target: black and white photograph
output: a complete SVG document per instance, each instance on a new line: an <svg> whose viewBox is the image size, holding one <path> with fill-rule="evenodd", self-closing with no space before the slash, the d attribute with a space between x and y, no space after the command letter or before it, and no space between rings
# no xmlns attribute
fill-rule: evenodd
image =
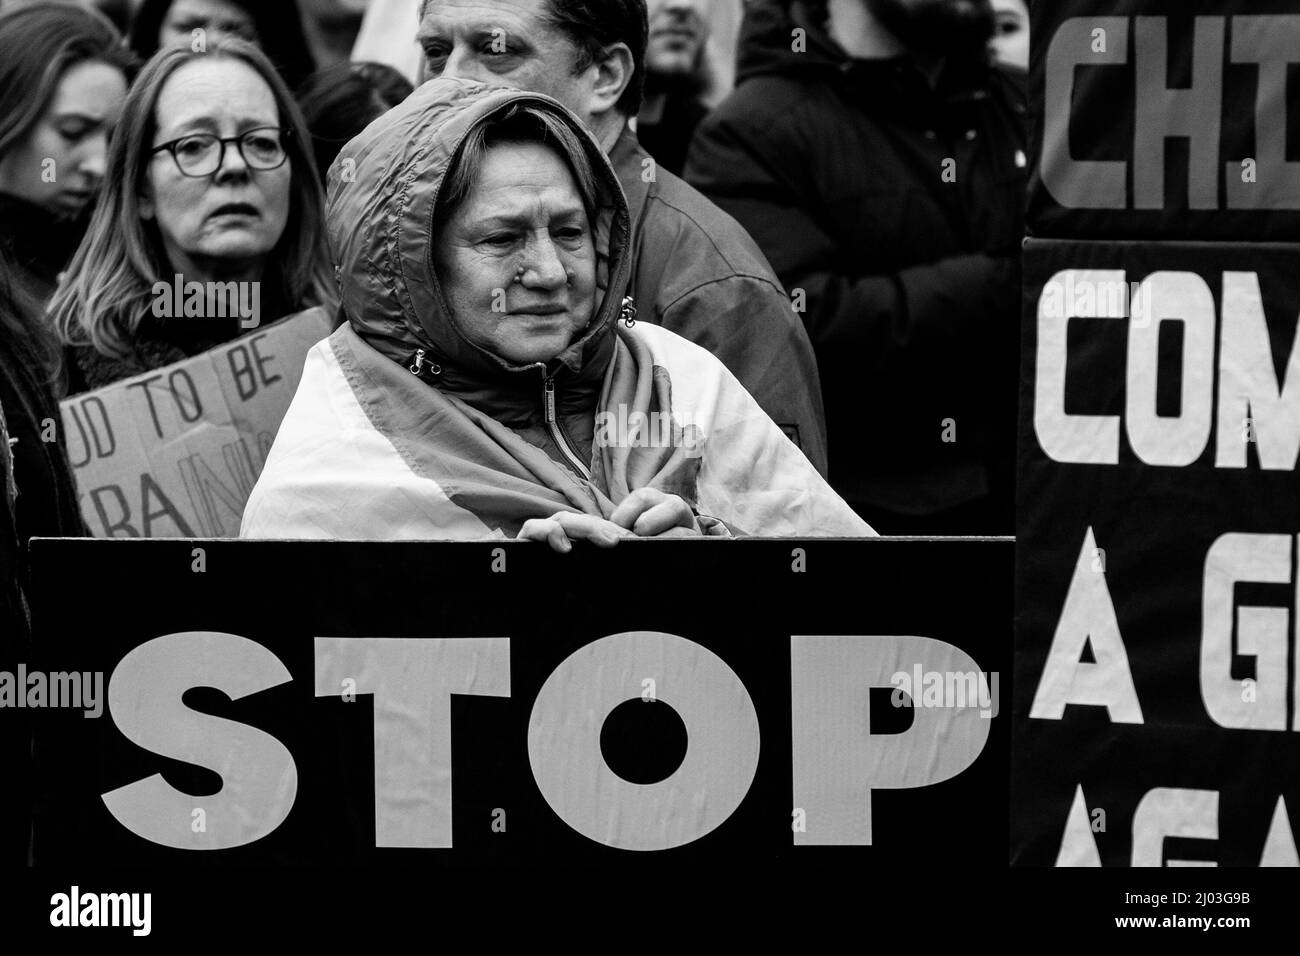
<svg viewBox="0 0 1300 956"><path fill-rule="evenodd" d="M20 946L148 939L183 946L430 944L461 952L513 942L595 952L673 943L836 952L848 945L1065 947L1089 939L1226 952L1288 937L1300 850L1300 0L0 0L0 880L0 933Z"/></svg>

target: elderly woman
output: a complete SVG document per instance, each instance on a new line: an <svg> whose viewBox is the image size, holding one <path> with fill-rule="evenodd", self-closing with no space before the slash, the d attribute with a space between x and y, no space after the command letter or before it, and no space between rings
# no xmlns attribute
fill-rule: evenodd
<svg viewBox="0 0 1300 956"><path fill-rule="evenodd" d="M197 53L186 47L167 47L148 62L128 95L108 159L104 190L89 228L49 307L54 325L74 353L73 384L95 388L199 354L277 318L315 306L332 305L332 283L322 234L323 198L303 119L283 82L260 50L244 41L228 40ZM207 291L203 297L186 294L186 314L175 316L173 288L193 289L192 282ZM190 304L202 301L201 315L190 314Z"/></svg>
<svg viewBox="0 0 1300 956"><path fill-rule="evenodd" d="M576 537L608 546L629 535L691 534L866 535L871 533L720 363L704 350L660 327L634 321L634 306L625 296L631 265L629 213L613 169L578 119L548 97L456 80L428 82L348 145L332 168L328 227L347 323L310 353L298 391L245 511L242 534L249 537L384 539L471 539L512 536L548 541L561 551Z"/></svg>

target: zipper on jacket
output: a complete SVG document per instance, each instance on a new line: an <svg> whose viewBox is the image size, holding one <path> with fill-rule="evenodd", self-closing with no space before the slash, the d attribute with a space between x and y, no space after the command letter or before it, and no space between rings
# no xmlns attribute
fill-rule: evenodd
<svg viewBox="0 0 1300 956"><path fill-rule="evenodd" d="M427 351L421 348L416 350L412 365L407 369L410 373L418 377L422 377L425 369ZM428 362L428 371L435 376L441 374L441 366L433 362Z"/></svg>
<svg viewBox="0 0 1300 956"><path fill-rule="evenodd" d="M545 421L553 439L567 460L583 478L590 482L592 476L588 467L584 465L564 434L557 419L554 376L546 375L544 382L543 400Z"/></svg>

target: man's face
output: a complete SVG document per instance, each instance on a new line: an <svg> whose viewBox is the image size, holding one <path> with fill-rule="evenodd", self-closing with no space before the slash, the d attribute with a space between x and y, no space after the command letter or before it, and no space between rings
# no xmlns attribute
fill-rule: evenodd
<svg viewBox="0 0 1300 956"><path fill-rule="evenodd" d="M424 78L449 77L472 79L491 84L546 94L555 98L589 124L593 124L591 100L598 69L594 66L575 76L576 49L567 36L551 25L545 15L547 0L428 0L417 36L424 52Z"/></svg>
<svg viewBox="0 0 1300 956"><path fill-rule="evenodd" d="M993 34L994 18L990 0L864 0L879 22L913 52L941 55L974 53L983 50Z"/></svg>
<svg viewBox="0 0 1300 956"><path fill-rule="evenodd" d="M708 17L714 0L651 0L649 7L649 39L646 54L647 72L659 75L683 75L693 73L697 68L709 34Z"/></svg>

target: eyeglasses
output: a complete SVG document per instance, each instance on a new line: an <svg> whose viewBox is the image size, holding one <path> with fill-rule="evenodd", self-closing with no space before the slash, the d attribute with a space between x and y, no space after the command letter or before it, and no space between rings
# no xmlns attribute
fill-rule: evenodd
<svg viewBox="0 0 1300 956"><path fill-rule="evenodd" d="M291 134L292 130L273 127L251 129L239 136L222 138L211 134L191 134L157 146L151 151L151 155L164 151L170 152L180 173L188 177L201 178L215 174L223 165L227 144L235 144L248 168L263 171L280 167L288 158L284 142Z"/></svg>

